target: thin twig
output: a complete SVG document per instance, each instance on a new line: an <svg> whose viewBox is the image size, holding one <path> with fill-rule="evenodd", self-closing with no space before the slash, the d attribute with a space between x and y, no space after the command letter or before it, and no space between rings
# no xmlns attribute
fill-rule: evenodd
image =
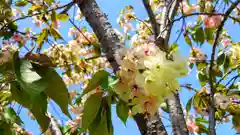
<svg viewBox="0 0 240 135"><path fill-rule="evenodd" d="M215 39L213 44L211 58L209 72L209 82L211 90L210 96L210 100L209 117L209 129L210 135L216 135L215 127L216 123L215 118L215 107L214 98L215 90L213 80L213 70L215 54L218 42L219 37L224 25L228 18L228 17L234 9L240 2L240 0L236 0L238 1L234 2L226 12L222 21L217 30Z"/></svg>
<svg viewBox="0 0 240 135"><path fill-rule="evenodd" d="M70 24L71 23L81 34L89 43L90 45L91 43L91 42L84 34L76 25L69 17Z"/></svg>
<svg viewBox="0 0 240 135"><path fill-rule="evenodd" d="M216 86L218 86L221 82L222 81L230 74L234 71L240 67L239 64L238 66L229 71L217 82Z"/></svg>
<svg viewBox="0 0 240 135"><path fill-rule="evenodd" d="M149 0L143 0L143 2L144 6L147 11L153 30L153 32L154 34L156 40L158 35L159 35L160 31L160 26L157 22L154 14L149 3Z"/></svg>
<svg viewBox="0 0 240 135"><path fill-rule="evenodd" d="M191 13L193 14L184 15L174 20L173 19L173 23L177 21L179 21L184 18L198 15L203 15L216 16L220 15L221 16L225 16L225 14L223 13ZM228 18L229 18L235 21L240 23L240 20L234 17L229 15Z"/></svg>
<svg viewBox="0 0 240 135"><path fill-rule="evenodd" d="M234 83L238 77L240 77L239 75L237 75L235 76L229 80L226 84L227 87L232 81L234 82L231 84L235 84ZM231 85L230 86L231 88Z"/></svg>
<svg viewBox="0 0 240 135"><path fill-rule="evenodd" d="M148 26L146 22L136 17L135 18L136 20L143 23L150 31L153 35L154 33L150 27Z"/></svg>
<svg viewBox="0 0 240 135"><path fill-rule="evenodd" d="M7 26L17 21L21 20L35 16L40 15L44 13L46 13L44 12L39 12L31 15L27 15L16 19L7 23L1 27L0 32L2 30ZM45 12L53 12L51 11L57 10L68 7L68 6L72 4L74 2L70 2L70 3L64 5L56 8L51 9L47 11Z"/></svg>

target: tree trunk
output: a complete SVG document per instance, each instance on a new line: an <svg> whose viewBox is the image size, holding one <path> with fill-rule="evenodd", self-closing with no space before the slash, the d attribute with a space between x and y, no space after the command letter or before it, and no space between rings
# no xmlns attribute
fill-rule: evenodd
<svg viewBox="0 0 240 135"><path fill-rule="evenodd" d="M113 68L114 72L118 71L119 70L119 66L117 62L116 61L115 54L118 54L117 50L118 50L124 47L124 45L120 43L120 40L117 35L112 26L108 21L107 17L106 16L100 9L95 0L76 0L76 2L81 11L85 17L87 21L93 30L97 37L100 42L104 52L105 53L108 60ZM143 114L139 114L134 116L134 118L142 135L166 135L167 133L163 124L158 114L156 114L156 120L151 120Z"/></svg>
<svg viewBox="0 0 240 135"><path fill-rule="evenodd" d="M189 134L187 128L186 123L184 117L184 115L181 104L180 103L179 94L177 93L175 94L174 95L174 99L167 99L167 103L169 108L170 114L172 124L173 132L172 130L173 134L174 135L187 135Z"/></svg>

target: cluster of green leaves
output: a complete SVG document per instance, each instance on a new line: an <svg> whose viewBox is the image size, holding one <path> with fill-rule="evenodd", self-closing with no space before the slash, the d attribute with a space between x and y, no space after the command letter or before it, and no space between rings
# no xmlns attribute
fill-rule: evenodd
<svg viewBox="0 0 240 135"><path fill-rule="evenodd" d="M231 56L227 50L230 48L224 48L219 45L218 48L218 52L215 60L212 71L213 75L213 84L216 91L222 93L226 95L234 95L239 98L239 88L234 80L236 80L240 76L239 71L240 70L239 66L231 62ZM200 16L197 21L196 25L187 28L184 37L186 42L191 48L194 46L194 42L201 47L201 46L206 44L213 45L215 38L215 33L217 28L204 28L201 21ZM193 97L188 100L186 107L187 112L191 111L190 110L192 105L199 110L208 110L210 99L210 95L205 92L207 91L196 91L196 93ZM196 68L197 72L197 75L199 82L203 90L208 85L210 80L209 75L210 60L203 60L205 61L195 63ZM239 112L239 104L230 104L227 109L216 108L215 117L217 121L222 122L223 118L227 117L229 114L233 116L233 125L236 126L240 123L236 122L238 118ZM225 38L231 39L231 37L227 35L223 35L222 38L227 37ZM194 64L190 64L190 68L194 68ZM204 132L207 133L207 129L203 128ZM237 45L240 43L232 43L232 45ZM195 120L198 121L199 117ZM200 127L205 127L201 125ZM200 132L202 132L201 130L200 128ZM207 124L209 123L204 123Z"/></svg>
<svg viewBox="0 0 240 135"><path fill-rule="evenodd" d="M64 114L71 118L71 117L68 111L68 103L69 99L68 94L68 90L64 83L62 79L55 70L51 67L45 67L41 66L23 58L19 58L18 52L15 52L13 58L12 71L15 77L14 79L9 82L10 86L10 97L8 98L10 101L14 101L26 108L32 113L40 126L43 132L47 130L50 120L47 115L47 109L48 99L51 99L57 103L61 109ZM7 99L1 98L2 101ZM2 91L0 93L3 94Z"/></svg>
<svg viewBox="0 0 240 135"><path fill-rule="evenodd" d="M82 95L78 98L82 98L87 95L87 99L84 103L84 109L82 119L81 131L84 132L88 129L89 134L92 135L96 135L100 133L104 135L112 135L113 133L113 129L111 117L111 106L112 104L116 104L116 109L118 117L124 122L125 124L128 117L129 108L124 102L119 100L117 97L117 95L114 91L114 86L118 81L117 77L115 76L110 75L107 71L103 70L102 70L95 73L85 89L83 90ZM94 92L96 89L100 89L100 91ZM79 103L82 100L78 100Z"/></svg>

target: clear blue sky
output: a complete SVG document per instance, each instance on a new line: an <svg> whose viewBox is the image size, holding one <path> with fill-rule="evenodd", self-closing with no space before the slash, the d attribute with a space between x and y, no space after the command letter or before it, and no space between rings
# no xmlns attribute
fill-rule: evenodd
<svg viewBox="0 0 240 135"><path fill-rule="evenodd" d="M127 5L133 5L134 9L134 11L139 18L143 19L147 17L145 10L142 4L141 0L97 0L97 1L101 8L108 16L109 20L113 26L113 27L118 29L120 28L116 21L117 18L121 9L122 9ZM114 131L114 135L140 135L135 122L133 120L129 119L128 120L126 126L117 118L115 111L115 107L113 105L113 113L112 118L113 116ZM36 121L32 121L26 114L27 110L23 109L20 115L25 124L25 128L30 131L35 135L39 135L39 129L37 124ZM193 71L187 77L180 79L180 83L183 84L188 83L192 84L195 88L200 88L200 86L196 78L195 70L193 68ZM231 129L231 124L224 124L217 127L217 134L220 135L232 135L236 132L235 131ZM64 22L66 23L61 23L60 31L65 40L69 41L71 38L67 36L68 28L72 27L70 23L68 22ZM237 40L238 36L239 26L234 26L229 23L227 26L228 29L230 34L233 35L233 39ZM189 48L187 44L184 41L184 40L182 36L178 42L180 45L182 54L186 56L189 54ZM186 105L187 101L194 93L183 89L180 94L181 99L183 104ZM21 27L21 29L23 29L27 27L32 27L33 29L33 24L27 20L25 21L19 21L19 23ZM175 41L177 34L175 33L178 28L180 28L180 24L176 24L175 23L173 33L172 31L171 41ZM204 46L204 51L209 52L211 46L207 45ZM50 112L56 116L59 120L59 115L56 114L50 106ZM164 119L163 118L164 123L169 126L170 124L168 120ZM71 0L61 0L61 3L67 3ZM169 132L170 135L171 133L171 128L166 128ZM39 33L39 29L34 29L32 30ZM74 88L75 89L79 87L74 86L76 87L71 87L70 89ZM60 112L57 106L55 108ZM60 116L63 117L65 116Z"/></svg>

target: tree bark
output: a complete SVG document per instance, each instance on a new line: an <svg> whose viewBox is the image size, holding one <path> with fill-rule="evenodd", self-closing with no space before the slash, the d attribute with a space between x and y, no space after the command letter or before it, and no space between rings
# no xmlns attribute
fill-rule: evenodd
<svg viewBox="0 0 240 135"><path fill-rule="evenodd" d="M54 117L48 112L48 115L50 119L49 130L49 131L51 134L52 135L63 135L59 127L59 125Z"/></svg>
<svg viewBox="0 0 240 135"><path fill-rule="evenodd" d="M170 37L171 32L173 24L173 21L179 7L181 0L166 0L164 4L164 6L160 22L160 33L158 37L159 38L164 40L163 45L160 45L164 48L161 50L168 50L168 44ZM173 99L168 99L167 102L169 109L170 116L174 135L188 135L189 133L187 129L187 128L183 112L180 101L179 95L178 93L174 93Z"/></svg>
<svg viewBox="0 0 240 135"><path fill-rule="evenodd" d="M89 24L93 30L97 37L100 42L104 52L106 55L106 57L112 66L115 73L119 70L119 66L116 60L115 54L117 54L119 49L123 49L124 45L120 43L120 40L117 35L112 26L108 21L107 17L106 16L100 9L95 0L77 0L75 1L83 14L85 16L86 20ZM160 118L158 114L156 114L156 120L150 120L146 115L142 114L138 114L134 116L134 118L142 135L166 135L167 133Z"/></svg>
<svg viewBox="0 0 240 135"><path fill-rule="evenodd" d="M174 97L173 101L172 99L167 99L167 103L169 108L169 111L171 119L173 131L172 130L173 134L174 135L187 135L189 134L187 128L186 123L184 117L184 115L181 104L180 103L180 99L178 93L174 93Z"/></svg>

